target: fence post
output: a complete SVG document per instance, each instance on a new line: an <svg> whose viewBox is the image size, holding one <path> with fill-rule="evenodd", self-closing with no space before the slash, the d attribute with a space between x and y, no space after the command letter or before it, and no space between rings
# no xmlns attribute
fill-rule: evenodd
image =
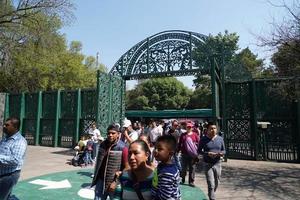
<svg viewBox="0 0 300 200"><path fill-rule="evenodd" d="M297 112L296 117L297 122L296 120L297 128L296 126L297 142L297 149L298 163L300 163L300 102L298 99L296 102L296 108Z"/></svg>
<svg viewBox="0 0 300 200"><path fill-rule="evenodd" d="M42 112L42 93L43 92L39 91L38 96L38 105L37 109L36 124L35 142L35 145L39 145L39 141L40 129L40 124Z"/></svg>
<svg viewBox="0 0 300 200"><path fill-rule="evenodd" d="M10 116L10 112L9 101L9 93L6 93L5 98L5 108L4 117L4 121Z"/></svg>
<svg viewBox="0 0 300 200"><path fill-rule="evenodd" d="M297 162L300 163L300 79L295 79L295 83L296 99L295 103L296 117L296 130L297 146L297 155L298 159Z"/></svg>
<svg viewBox="0 0 300 200"><path fill-rule="evenodd" d="M109 74L109 112L108 110L109 114L109 117L108 124L111 124L112 122L112 107L113 103L112 105L113 88L113 75Z"/></svg>
<svg viewBox="0 0 300 200"><path fill-rule="evenodd" d="M20 132L23 134L21 135L25 135L23 132L24 119L25 113L25 94L24 91L21 95L20 110L21 108L20 113Z"/></svg>
<svg viewBox="0 0 300 200"><path fill-rule="evenodd" d="M217 102L216 95L216 80L215 69L214 60L212 59L210 59L211 65L211 69L210 67L211 73L210 71L211 77L211 82L212 98L212 117L215 122L218 123L217 118L217 110L216 106Z"/></svg>
<svg viewBox="0 0 300 200"><path fill-rule="evenodd" d="M58 141L59 125L60 111L61 103L60 99L61 95L61 90L58 90L57 93L56 108L56 115L55 126L54 141L54 147L57 147L58 145Z"/></svg>
<svg viewBox="0 0 300 200"><path fill-rule="evenodd" d="M256 100L257 102L256 93L256 88L255 79L252 79L251 81L251 85L250 87L252 95L251 108L251 121L250 119L251 125L251 132L253 133L250 135L254 137L254 156L255 160L258 160L258 142L257 125L257 117L256 112L257 114L257 108L256 110L257 105Z"/></svg>
<svg viewBox="0 0 300 200"><path fill-rule="evenodd" d="M100 81L100 70L97 70L97 81L96 96L96 120L95 120L98 128L100 125L100 118L99 120L100 116L99 110L100 108L99 101L100 97L99 99L100 85L99 87ZM102 131L101 129L100 131Z"/></svg>
<svg viewBox="0 0 300 200"><path fill-rule="evenodd" d="M78 89L77 94L77 106L76 121L76 129L74 137L73 144L74 146L79 140L80 123L81 113L81 89Z"/></svg>

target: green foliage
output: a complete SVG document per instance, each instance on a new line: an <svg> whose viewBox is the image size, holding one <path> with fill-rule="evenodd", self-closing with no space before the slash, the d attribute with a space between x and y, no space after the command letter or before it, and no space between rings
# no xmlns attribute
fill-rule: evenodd
<svg viewBox="0 0 300 200"><path fill-rule="evenodd" d="M187 108L190 109L194 109L211 108L212 106L212 100L211 89L206 87L202 88L199 87L198 89L197 87L191 96L189 103Z"/></svg>
<svg viewBox="0 0 300 200"><path fill-rule="evenodd" d="M292 41L283 45L279 47L277 52L273 54L272 58L272 62L273 62L275 66L275 70L276 70L279 76L300 76L300 40L298 41Z"/></svg>
<svg viewBox="0 0 300 200"><path fill-rule="evenodd" d="M263 65L263 60L257 58L257 55L253 54L249 48L247 47L233 57L233 63L239 63L244 66L245 66L246 70L251 73L253 77L260 75L258 74L262 71Z"/></svg>
<svg viewBox="0 0 300 200"><path fill-rule="evenodd" d="M36 13L34 21L30 18L26 18L20 19L24 26L15 26L11 29L7 28L3 29L7 38L0 37L0 46L5 46L0 56L2 59L0 73L0 92L32 92L40 90L70 89L96 87L96 72L99 68L102 72L106 72L106 67L102 64L97 66L94 59L90 57L86 57L81 53L82 45L80 41L72 41L68 49L64 35L59 33L62 23L60 19L56 17L50 17L42 13ZM22 38L17 41L13 38ZM10 46L5 42L10 41Z"/></svg>
<svg viewBox="0 0 300 200"><path fill-rule="evenodd" d="M209 74L211 65L217 63L221 67L225 66L225 78L232 80L243 80L259 75L262 69L263 64L263 60L257 58L257 56L251 52L249 48L244 49L238 53L239 47L238 45L239 37L236 33L230 33L226 30L224 34L219 33L219 34L215 36L209 35L207 39L204 40L204 43L198 43L193 53L196 65L206 69L207 74ZM205 74L199 74L194 81L196 88L200 87L203 83L202 76Z"/></svg>
<svg viewBox="0 0 300 200"><path fill-rule="evenodd" d="M208 69L209 70L210 68L212 59L215 58L218 63L227 63L232 60L232 58L235 53L238 49L238 45L237 45L239 37L236 33L228 33L228 31L225 31L224 35L220 33L216 36L210 35L204 40L204 43L198 43L196 48L193 53L194 59L196 63L197 66L202 66Z"/></svg>
<svg viewBox="0 0 300 200"><path fill-rule="evenodd" d="M151 79L141 83L134 89L127 92L127 96L126 101L127 109L131 109L138 110L136 109L148 110L152 110L175 109L183 109L187 106L192 92L179 81L175 78L157 78L155 79Z"/></svg>

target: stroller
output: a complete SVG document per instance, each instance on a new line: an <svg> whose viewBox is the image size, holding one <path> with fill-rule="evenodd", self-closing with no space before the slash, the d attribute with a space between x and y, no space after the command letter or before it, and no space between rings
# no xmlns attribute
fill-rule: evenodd
<svg viewBox="0 0 300 200"><path fill-rule="evenodd" d="M77 146L73 149L76 150L75 154L71 161L71 164L76 167L79 166L85 165L84 164L84 151L79 148L81 147Z"/></svg>

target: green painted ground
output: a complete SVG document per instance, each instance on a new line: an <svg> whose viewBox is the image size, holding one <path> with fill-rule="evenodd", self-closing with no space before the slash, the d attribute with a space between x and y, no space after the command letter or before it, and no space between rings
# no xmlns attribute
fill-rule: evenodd
<svg viewBox="0 0 300 200"><path fill-rule="evenodd" d="M37 200L35 199L44 200L71 200L88 199L92 199L93 193L89 188L91 181L90 175L92 174L92 169L81 169L83 170L72 171L45 175L22 181L18 183L13 192L15 199L24 200ZM181 185L182 200L202 200L206 199L205 194L197 187L193 188L186 185ZM29 183L29 182L38 180L47 181L57 182L62 181L67 179L70 183L71 187L67 188L49 189L40 189L46 186L44 185L40 185Z"/></svg>

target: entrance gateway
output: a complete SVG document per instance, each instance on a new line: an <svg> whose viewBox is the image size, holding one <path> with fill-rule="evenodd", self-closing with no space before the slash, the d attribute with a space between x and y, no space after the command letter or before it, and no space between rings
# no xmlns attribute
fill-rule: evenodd
<svg viewBox="0 0 300 200"><path fill-rule="evenodd" d="M211 118L221 123L222 117L221 104L222 93L224 86L224 68L216 60L213 55L209 59L207 66L197 66L193 58L193 50L199 43L205 45L205 40L207 36L198 33L179 30L172 30L158 33L145 39L138 43L121 56L108 74L98 74L97 79L98 100L97 113L97 123L100 131L105 132L107 126L111 123L116 122L121 123L125 116L125 96L126 80L135 80L159 77L182 76L189 76L199 74L211 76L212 94L212 109Z"/></svg>
<svg viewBox="0 0 300 200"><path fill-rule="evenodd" d="M251 74L245 79L245 66L228 66L217 62L215 55L208 56L203 63L208 63L204 66L197 66L193 58L193 49L199 45L206 47L207 36L197 33L185 31L166 31L154 35L138 43L124 54L113 67L109 74L97 74L97 89L80 89L72 91L64 90L14 94L6 94L5 107L5 119L11 116L19 116L21 123L21 131L30 145L73 147L79 139L79 135L84 133L90 122L96 120L102 133L105 133L107 126L113 122L121 123L125 115L125 90L126 80L174 76L187 76L199 74L211 76L212 94L212 106L209 119L217 120L223 132L228 157L232 158L256 160L271 160L300 163L300 76L291 77L264 79L252 78ZM267 128L258 127L262 123L268 123ZM182 115L185 112L179 111ZM226 77L224 72L226 68Z"/></svg>

